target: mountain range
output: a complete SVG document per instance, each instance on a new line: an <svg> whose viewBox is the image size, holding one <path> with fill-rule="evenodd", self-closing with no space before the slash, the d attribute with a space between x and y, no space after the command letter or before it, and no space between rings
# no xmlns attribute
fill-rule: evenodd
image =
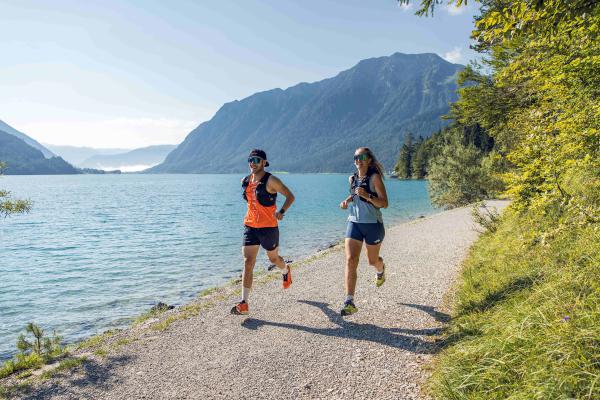
<svg viewBox="0 0 600 400"><path fill-rule="evenodd" d="M30 137L0 120L0 162L4 162L7 166L3 172L7 174L76 174L80 173L95 174L107 171L112 173L121 171L128 172L140 171L162 162L170 151L174 149L176 145L156 145L133 150L129 149L103 149L62 145L42 145Z"/></svg>
<svg viewBox="0 0 600 400"><path fill-rule="evenodd" d="M90 157L79 163L78 166L85 168L92 168L106 170L113 170L118 169L125 172L138 171L151 167L164 161L168 153L174 149L177 145L155 145L116 154L97 154Z"/></svg>
<svg viewBox="0 0 600 400"><path fill-rule="evenodd" d="M257 93L243 99L224 104L210 120L202 123L187 135L184 141L176 147L168 145L148 147L131 151L123 149L97 149L68 146L49 146L52 151L0 120L0 160L10 163L6 173L75 173L82 172L54 154L59 154L80 167L111 169L136 170L159 163L146 171L152 173L216 173L241 172L247 170L246 157L252 148L261 148L267 151L272 170L295 172L347 172L353 169L352 154L358 146L369 146L388 170L393 168L406 135L427 137L447 124L441 117L449 112L449 104L457 99L457 75L465 67L445 61L435 54L406 54L396 53L391 56L367 59L331 78L311 83L301 83L286 89L275 89ZM6 138L7 133L21 142ZM52 162L45 164L39 155ZM34 152L22 145L33 148Z"/></svg>
<svg viewBox="0 0 600 400"><path fill-rule="evenodd" d="M174 149L177 145L157 145L134 149L106 148L100 148L82 147L63 145L52 145L46 144L45 146L77 167L107 170L120 170L124 172L129 172L140 171L146 169L163 162L169 152Z"/></svg>
<svg viewBox="0 0 600 400"><path fill-rule="evenodd" d="M0 161L6 164L6 168L2 172L9 175L54 174L77 174L82 172L65 161L61 158L56 156L47 158L41 150L35 148L18 137L0 130Z"/></svg>
<svg viewBox="0 0 600 400"><path fill-rule="evenodd" d="M32 138L21 132L15 129L0 119L0 131L14 136L24 141L25 143L38 150L41 151L45 158L50 158L57 156L53 152L48 149Z"/></svg>
<svg viewBox="0 0 600 400"><path fill-rule="evenodd" d="M312 83L301 83L285 90L275 89L255 94L243 99L224 104L210 120L202 123L187 135L184 141L168 155L163 163L147 171L153 173L216 173L239 172L247 170L246 158L251 148L263 148L267 153L272 170L296 172L347 172L353 169L353 151L360 146L369 146L388 170L393 168L406 134L427 137L448 123L440 118L449 111L449 104L457 99L457 76L464 66L450 63L435 54L406 54L396 53L391 56L367 59L332 78Z"/></svg>
<svg viewBox="0 0 600 400"><path fill-rule="evenodd" d="M60 156L71 164L78 166L90 157L97 155L108 155L126 153L132 149L112 148L98 148L63 145L53 145L44 143L43 145L54 153Z"/></svg>

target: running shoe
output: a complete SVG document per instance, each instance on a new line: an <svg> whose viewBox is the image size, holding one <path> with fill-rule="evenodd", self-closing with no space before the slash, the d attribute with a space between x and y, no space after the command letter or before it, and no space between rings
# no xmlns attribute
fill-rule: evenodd
<svg viewBox="0 0 600 400"><path fill-rule="evenodd" d="M237 304L231 309L230 313L234 315L247 315L249 311L249 307L247 303L243 300Z"/></svg>
<svg viewBox="0 0 600 400"><path fill-rule="evenodd" d="M383 285L386 279L385 276L385 262L383 265L383 271L380 273L376 273L376 286L379 287Z"/></svg>
<svg viewBox="0 0 600 400"><path fill-rule="evenodd" d="M284 289L288 289L291 285L292 284L292 280L291 269L289 265L288 266L288 273L282 275L283 278L282 285Z"/></svg>
<svg viewBox="0 0 600 400"><path fill-rule="evenodd" d="M341 316L345 316L350 315L358 311L352 300L347 300L344 304L343 308L341 310Z"/></svg>

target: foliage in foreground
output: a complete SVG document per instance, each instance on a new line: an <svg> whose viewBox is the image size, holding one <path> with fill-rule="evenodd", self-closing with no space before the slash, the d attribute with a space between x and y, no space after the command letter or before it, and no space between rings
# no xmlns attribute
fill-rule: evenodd
<svg viewBox="0 0 600 400"><path fill-rule="evenodd" d="M54 332L52 337L45 336L43 329L34 323L30 322L25 329L27 334L21 334L17 340L17 348L19 351L16 356L12 359L3 363L0 369L0 378L6 377L20 371L38 368L64 354L64 349L61 345L62 338Z"/></svg>
<svg viewBox="0 0 600 400"><path fill-rule="evenodd" d="M573 226L567 229L555 230L558 226L554 220L538 215L522 216L513 211L506 215L495 233L487 233L477 242L465 264L455 307L455 315L448 329L447 346L438 360L431 382L434 398L455 399L496 399L517 398L540 399L561 398L600 399L600 270L600 229L596 226ZM555 232L551 236L539 232Z"/></svg>
<svg viewBox="0 0 600 400"><path fill-rule="evenodd" d="M30 211L31 207L31 202L28 200L12 199L9 191L4 190L0 189L0 216L7 216L11 214L15 214L26 213ZM7 164L0 162L0 176Z"/></svg>
<svg viewBox="0 0 600 400"><path fill-rule="evenodd" d="M494 140L494 149L489 158L491 176L502 179L513 202L507 216L477 243L466 263L457 297L455 317L450 326L447 346L440 358L431 382L434 397L453 399L548 399L561 398L600 399L600 39L600 2L587 0L479 0L481 15L477 17L472 37L476 48L483 56L482 65L469 66L461 76L460 100L452 105L451 117L461 126L480 125ZM444 0L422 0L418 14L428 14ZM476 167L476 156L463 148L457 155ZM449 0L456 5L465 4L465 0ZM442 187L441 194L448 194L448 188ZM448 151L447 161L451 161L453 153Z"/></svg>

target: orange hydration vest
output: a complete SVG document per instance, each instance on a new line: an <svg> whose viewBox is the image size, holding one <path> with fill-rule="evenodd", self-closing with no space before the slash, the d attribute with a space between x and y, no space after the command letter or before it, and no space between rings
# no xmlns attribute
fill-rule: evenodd
<svg viewBox="0 0 600 400"><path fill-rule="evenodd" d="M242 184L246 185L244 192L248 207L244 221L244 225L255 228L278 227L278 222L275 215L277 208L274 200L272 205L265 206L261 204L257 198L257 185L264 185L264 188L261 187L262 191L266 191L266 182L270 174L266 173L266 176L258 182L252 182L249 176Z"/></svg>

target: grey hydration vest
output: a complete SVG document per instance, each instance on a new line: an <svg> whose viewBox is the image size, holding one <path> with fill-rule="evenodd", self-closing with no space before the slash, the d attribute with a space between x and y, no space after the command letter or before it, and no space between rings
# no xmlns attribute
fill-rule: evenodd
<svg viewBox="0 0 600 400"><path fill-rule="evenodd" d="M366 176L362 178L358 178L358 173L354 174L351 179L350 189L350 193L352 196L352 202L349 203L349 212L348 221L359 223L382 223L383 221L381 210L370 203L354 193L356 188L361 187L365 189L370 194L377 198L377 194L373 185L371 178L374 173L377 171L371 168L367 172Z"/></svg>

